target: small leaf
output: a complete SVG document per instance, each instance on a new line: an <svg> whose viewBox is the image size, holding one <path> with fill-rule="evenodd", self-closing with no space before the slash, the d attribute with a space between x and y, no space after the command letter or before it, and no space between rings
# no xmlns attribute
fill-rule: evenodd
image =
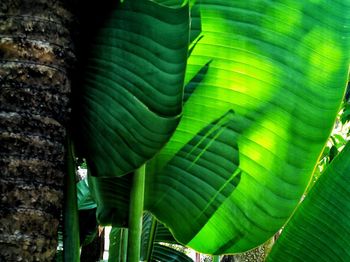
<svg viewBox="0 0 350 262"><path fill-rule="evenodd" d="M93 209L97 206L91 195L91 194L88 183L88 179L86 178L77 183L77 194L78 206L78 210L84 210Z"/></svg>
<svg viewBox="0 0 350 262"><path fill-rule="evenodd" d="M336 146L338 150L339 148L340 147L346 144L347 141L346 140L342 135L338 134L334 134L333 137L335 138L336 142L335 146Z"/></svg>

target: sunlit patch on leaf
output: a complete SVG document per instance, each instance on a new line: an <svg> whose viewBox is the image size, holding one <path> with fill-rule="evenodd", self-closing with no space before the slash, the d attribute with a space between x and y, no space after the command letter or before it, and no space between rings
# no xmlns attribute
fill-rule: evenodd
<svg viewBox="0 0 350 262"><path fill-rule="evenodd" d="M318 159L331 130L342 100L348 71L350 43L348 21L350 5L343 1L321 1L315 2L299 0L247 1L201 0L199 6L203 36L193 49L187 65L186 82L194 78L208 61L212 61L206 74L193 91L184 105L183 116L177 129L171 139L150 165L147 180L148 205L153 213L171 229L177 239L197 250L206 253L232 253L246 251L266 241L286 222L298 203L309 182ZM208 126L227 113L232 111L232 121L236 133L235 142L238 146L237 157L241 176L236 188L227 195L223 194L218 207L206 209L205 199L209 204L222 185L219 170L212 174L203 169L199 181L196 173L185 172L190 163L177 168L172 163L185 163L186 159L199 163L191 154L180 154L193 141L201 145L197 137L203 130L214 133ZM194 217L201 217L199 222L190 221ZM216 157L212 156L206 162L215 161ZM232 173L224 178L230 181ZM214 145L217 138L212 136ZM182 157L181 161L174 156Z"/></svg>
<svg viewBox="0 0 350 262"><path fill-rule="evenodd" d="M238 146L237 142L239 134L235 128L235 113L231 110L211 123L200 131L197 135L175 154L175 155L163 169L155 176L150 181L146 181L149 192L146 196L152 195L152 198L146 200L146 209L156 213L160 220L166 218L167 224L171 228L178 222L175 216L167 216L172 213L174 205L173 201L176 199L184 204L182 207L177 207L177 211L186 217L187 223L182 225L184 229L191 227L199 230L203 224L221 204L238 186L241 180L241 173L239 169ZM157 195L153 195L155 185L159 190L163 187L167 188L167 193L156 190ZM166 202L169 211L164 210L160 213L157 208L164 205ZM171 180L165 177L170 173L174 175ZM182 237L179 239L184 243L189 240ZM190 196L191 192L195 192L196 197ZM175 237L178 237L175 231Z"/></svg>

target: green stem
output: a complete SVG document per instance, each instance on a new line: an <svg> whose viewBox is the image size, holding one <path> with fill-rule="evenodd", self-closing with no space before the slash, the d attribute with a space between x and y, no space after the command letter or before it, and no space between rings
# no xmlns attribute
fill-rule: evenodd
<svg viewBox="0 0 350 262"><path fill-rule="evenodd" d="M211 261L216 262L220 262L220 256L219 255L215 255L214 257L213 255L213 260Z"/></svg>
<svg viewBox="0 0 350 262"><path fill-rule="evenodd" d="M144 199L145 172L145 165L144 165L134 172L133 179L131 188L130 199L129 224L128 248L127 253L128 262L138 262L140 258L141 235L142 229L142 218Z"/></svg>
<svg viewBox="0 0 350 262"><path fill-rule="evenodd" d="M120 253L120 262L127 262L127 256L128 238L128 229L126 228L122 228L121 231L121 236Z"/></svg>
<svg viewBox="0 0 350 262"><path fill-rule="evenodd" d="M75 161L74 157L71 142L69 137L67 140L67 152L66 157L67 169L67 173L65 176L64 181L63 222L63 246L64 250L63 253L64 261L69 261L76 262L80 261L80 250L79 227L78 207L77 203L76 180L76 170Z"/></svg>
<svg viewBox="0 0 350 262"><path fill-rule="evenodd" d="M151 220L152 218L152 223L151 227L150 232L148 243L147 250L147 260L145 261L150 262L151 260L153 250L154 242L156 233L157 225L158 224L156 219L155 219L152 214Z"/></svg>

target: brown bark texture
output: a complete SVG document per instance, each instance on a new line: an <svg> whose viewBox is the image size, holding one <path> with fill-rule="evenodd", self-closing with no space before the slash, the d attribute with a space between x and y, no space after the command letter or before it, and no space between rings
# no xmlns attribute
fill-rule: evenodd
<svg viewBox="0 0 350 262"><path fill-rule="evenodd" d="M65 3L59 0L0 0L0 261L51 261L55 254L57 242L57 229L63 196L63 179L65 172L65 149L66 125L70 113L69 98L71 86L70 73L75 60L71 36L72 16Z"/></svg>

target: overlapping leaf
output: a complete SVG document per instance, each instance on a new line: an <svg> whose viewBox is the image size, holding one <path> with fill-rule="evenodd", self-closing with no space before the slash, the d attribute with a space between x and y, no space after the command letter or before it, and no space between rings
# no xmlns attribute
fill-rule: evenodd
<svg viewBox="0 0 350 262"><path fill-rule="evenodd" d="M172 248L156 243L154 246L153 254L151 262L193 262L193 260L185 254L184 253Z"/></svg>
<svg viewBox="0 0 350 262"><path fill-rule="evenodd" d="M87 210L96 208L96 204L94 200L92 199L91 194L88 183L88 179L86 178L78 182L76 187L77 189L77 196L78 206L78 210Z"/></svg>
<svg viewBox="0 0 350 262"><path fill-rule="evenodd" d="M149 261L168 262L172 261L183 262L193 262L192 259L182 252L168 246L164 246L164 244L178 244L173 238L169 230L165 228L162 224L155 220L150 213L145 213L143 217L143 223L141 245L141 254L140 261ZM109 261L113 262L120 261L119 258L122 254L122 249L120 245L122 244L122 230L126 230L119 228L113 227L110 233L110 238Z"/></svg>
<svg viewBox="0 0 350 262"><path fill-rule="evenodd" d="M300 205L295 213L284 229L273 249L268 257L268 261L350 261L350 241L348 237L350 233L350 146L348 143L342 152L328 167L325 172L319 179Z"/></svg>
<svg viewBox="0 0 350 262"><path fill-rule="evenodd" d="M149 167L146 179L146 207L170 228L177 240L201 252L214 254L242 252L261 244L273 235L286 221L297 205L309 181L318 158L329 135L345 89L349 59L350 42L349 34L350 1L321 1L285 0L267 1L263 0L245 1L201 0L199 7L203 37L198 41L189 58L186 79L192 79L210 61L206 75L191 93L184 107L184 115L173 137Z"/></svg>
<svg viewBox="0 0 350 262"><path fill-rule="evenodd" d="M92 196L97 205L96 217L99 224L104 225L112 225L118 227L127 227L128 225L130 195L131 181L132 177L128 176L109 178L111 177L106 178L94 177L89 175L89 185Z"/></svg>
<svg viewBox="0 0 350 262"><path fill-rule="evenodd" d="M115 262L126 261L126 253L127 245L128 229L125 228L113 227L112 228L109 235L110 242L109 249L109 254L108 261L111 262Z"/></svg>
<svg viewBox="0 0 350 262"><path fill-rule="evenodd" d="M169 230L161 223L154 218L149 212L145 212L143 216L142 228L141 251L141 261L148 261L152 256L152 254L155 248L155 244L159 243L174 244L179 244L173 237ZM176 258L177 251L172 255ZM156 257L153 257L153 260L157 260Z"/></svg>
<svg viewBox="0 0 350 262"><path fill-rule="evenodd" d="M168 7L165 3L159 4L153 1L127 0L122 3L115 1L114 6L103 15L104 20L98 30L95 37L92 33L88 57L86 62L83 83L79 95L77 111L79 126L78 144L84 158L85 156L93 176L121 176L137 168L154 156L169 139L179 122L182 106L183 89L189 34L189 18L188 5Z"/></svg>

